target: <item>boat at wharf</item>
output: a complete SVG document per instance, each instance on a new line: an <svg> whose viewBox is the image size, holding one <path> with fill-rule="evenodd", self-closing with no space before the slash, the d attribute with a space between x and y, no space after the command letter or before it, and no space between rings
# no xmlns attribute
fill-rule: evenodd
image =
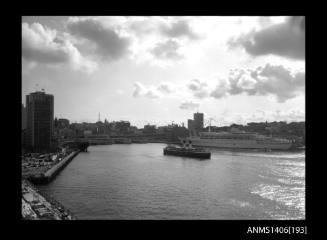
<svg viewBox="0 0 327 240"><path fill-rule="evenodd" d="M170 146L165 147L163 150L163 154L166 155L170 155L186 157L204 159L210 159L211 157L211 152L204 150L206 149L200 148L196 148L192 147L191 143L186 143L186 141L184 140L182 140L182 147Z"/></svg>

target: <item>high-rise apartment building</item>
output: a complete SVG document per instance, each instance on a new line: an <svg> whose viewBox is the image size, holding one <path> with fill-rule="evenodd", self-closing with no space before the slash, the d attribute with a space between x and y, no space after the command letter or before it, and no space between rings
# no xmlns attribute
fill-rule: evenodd
<svg viewBox="0 0 327 240"><path fill-rule="evenodd" d="M188 119L188 125L187 126L188 130L192 130L193 128L193 120L192 119Z"/></svg>
<svg viewBox="0 0 327 240"><path fill-rule="evenodd" d="M53 95L47 94L44 92L37 91L26 96L26 103L27 121L26 142L27 146L35 150L48 150L51 146L51 141L53 130L54 104L54 99Z"/></svg>
<svg viewBox="0 0 327 240"><path fill-rule="evenodd" d="M204 114L202 113L197 113L199 112L195 113L194 114L193 126L196 131L202 131L204 126Z"/></svg>
<svg viewBox="0 0 327 240"><path fill-rule="evenodd" d="M22 103L22 130L26 129L27 123L26 109Z"/></svg>

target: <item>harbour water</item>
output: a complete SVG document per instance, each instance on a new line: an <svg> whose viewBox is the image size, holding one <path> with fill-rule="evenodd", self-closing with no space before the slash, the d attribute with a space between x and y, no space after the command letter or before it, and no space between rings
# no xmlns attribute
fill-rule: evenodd
<svg viewBox="0 0 327 240"><path fill-rule="evenodd" d="M40 191L55 198L71 211L79 219L227 219L305 219L305 152L272 152L230 151L211 149L212 154L210 160L201 160L163 155L163 149L167 144L155 143L146 144L119 144L99 146L90 146L87 153L82 152L49 184L39 186Z"/></svg>

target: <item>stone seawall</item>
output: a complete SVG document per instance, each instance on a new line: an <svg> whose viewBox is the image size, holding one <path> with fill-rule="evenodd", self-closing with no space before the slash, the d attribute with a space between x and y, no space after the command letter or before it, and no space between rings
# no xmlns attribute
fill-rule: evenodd
<svg viewBox="0 0 327 240"><path fill-rule="evenodd" d="M50 169L44 174L45 180L48 182L52 180L69 162L79 153L79 151L75 151L71 153L61 161Z"/></svg>
<svg viewBox="0 0 327 240"><path fill-rule="evenodd" d="M38 183L42 184L43 183L47 183L51 181L69 162L81 151L75 151L71 153L50 169L43 174L37 176L33 176L28 180L30 180L34 183L38 184Z"/></svg>

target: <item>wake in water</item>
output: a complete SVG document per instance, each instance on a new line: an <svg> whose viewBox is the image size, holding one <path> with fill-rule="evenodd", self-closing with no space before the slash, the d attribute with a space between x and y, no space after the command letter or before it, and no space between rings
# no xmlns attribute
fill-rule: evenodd
<svg viewBox="0 0 327 240"><path fill-rule="evenodd" d="M280 211L273 211L269 210L268 213L272 218L283 219L305 219L305 164L304 159L299 158L292 160L286 159L282 159L272 162L273 165L269 167L269 172L264 175L259 175L262 179L264 183L258 183L254 185L251 189L251 193L259 196L263 199L270 200L275 202L280 205L280 209L285 209L285 214L281 214ZM290 216L289 212L299 212Z"/></svg>
<svg viewBox="0 0 327 240"><path fill-rule="evenodd" d="M256 194L263 198L280 203L282 207L286 210L291 211L294 209L298 209L301 213L291 218L298 219L305 219L305 187L292 187L292 188L284 186L278 185L258 184L251 189L251 194ZM279 214L279 219L291 219L287 215ZM274 215L270 217L275 217ZM274 212L270 212L273 214Z"/></svg>

